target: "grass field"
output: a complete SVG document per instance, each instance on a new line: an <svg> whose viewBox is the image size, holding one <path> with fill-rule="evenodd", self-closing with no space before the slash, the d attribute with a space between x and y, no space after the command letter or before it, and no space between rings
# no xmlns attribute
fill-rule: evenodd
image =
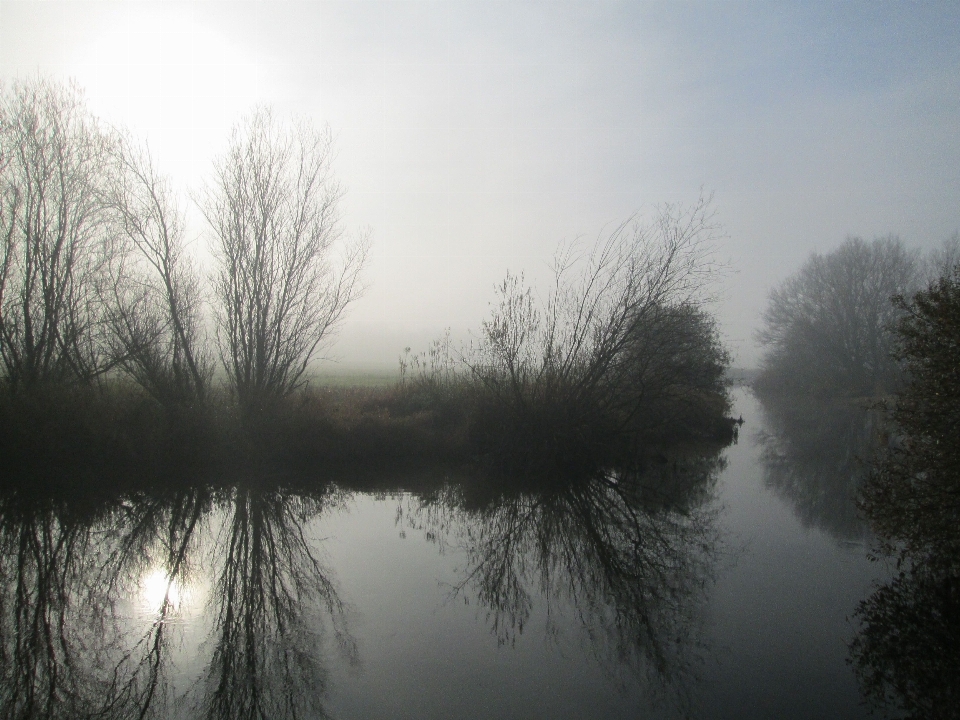
<svg viewBox="0 0 960 720"><path fill-rule="evenodd" d="M387 387L396 383L400 378L399 368L395 366L379 365L347 365L339 366L329 365L310 374L309 383L311 387L335 387L339 388L350 387Z"/></svg>

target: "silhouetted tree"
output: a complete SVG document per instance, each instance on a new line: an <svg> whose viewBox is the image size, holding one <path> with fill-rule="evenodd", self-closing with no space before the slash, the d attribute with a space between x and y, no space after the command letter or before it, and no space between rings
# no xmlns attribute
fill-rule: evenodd
<svg viewBox="0 0 960 720"><path fill-rule="evenodd" d="M858 238L848 238L837 250L825 255L813 254L799 272L789 278L771 292L758 339L766 348L762 372L755 385L762 393L779 392L815 394L869 395L888 392L896 386L899 376L898 366L892 356L893 338L889 330L900 314L890 301L894 295L912 292L918 276L918 257L893 236L868 243Z"/></svg>
<svg viewBox="0 0 960 720"><path fill-rule="evenodd" d="M540 467L548 457L569 468L583 459L589 464L618 444L633 441L638 431L656 428L659 435L698 437L716 430L708 419L721 419L728 405L722 375L728 361L712 318L702 306L709 281L718 269L710 254L716 228L711 221L707 200L702 200L690 209L663 207L653 223L628 222L620 226L584 258L575 247L562 248L555 261L555 285L542 306L520 276L509 275L498 288L498 301L479 338L464 358L479 391L475 436L486 451L511 465L531 462Z"/></svg>
<svg viewBox="0 0 960 720"><path fill-rule="evenodd" d="M183 216L165 179L161 176L147 151L125 137L115 143L113 157L113 183L105 200L114 217L116 232L110 247L101 290L109 327L112 353L121 366L154 397L166 405L186 404L204 399L212 372L204 348L201 280L185 250Z"/></svg>
<svg viewBox="0 0 960 720"><path fill-rule="evenodd" d="M937 557L954 564L960 560L960 393L960 269L960 265L911 299L898 295L896 305L903 314L897 328L897 355L906 367L909 382L897 396L892 413L893 426L890 445L866 483L863 495L863 507L877 534L907 557Z"/></svg>
<svg viewBox="0 0 960 720"><path fill-rule="evenodd" d="M302 384L308 364L331 333L346 308L361 292L360 273L366 259L367 243L365 237L347 247L339 267L330 261L334 246L342 235L339 222L340 187L332 180L330 131L320 132L303 123L286 128L267 110L260 108L234 129L227 151L216 164L214 181L205 194L204 211L215 233L214 255L216 264L214 279L217 336L221 357L241 405L249 409L270 398L285 396Z"/></svg>
<svg viewBox="0 0 960 720"><path fill-rule="evenodd" d="M14 81L0 91L0 352L6 377L13 386L31 386L46 381L89 382L110 367L101 342L102 320L96 294L96 280L101 268L101 246L109 217L103 201L110 149L115 141L87 111L81 92L75 85L63 85L41 78Z"/></svg>
<svg viewBox="0 0 960 720"><path fill-rule="evenodd" d="M721 339L716 319L703 308L689 302L656 308L632 329L630 347L622 364L623 379L617 381L621 391L610 393L620 401L614 405L626 428L643 438L668 441L679 436L687 438L714 437L718 431L718 423L728 410L726 372L730 362L730 356Z"/></svg>

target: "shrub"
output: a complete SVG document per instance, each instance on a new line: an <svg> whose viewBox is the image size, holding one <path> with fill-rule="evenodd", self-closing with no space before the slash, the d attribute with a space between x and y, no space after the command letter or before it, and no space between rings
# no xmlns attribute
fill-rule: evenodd
<svg viewBox="0 0 960 720"><path fill-rule="evenodd" d="M648 443L718 437L727 428L722 417L729 407L723 376L729 358L721 343L715 321L702 307L711 273L717 269L710 257L710 244L716 229L711 223L706 200L689 209L663 208L653 224L624 223L585 257L574 246L562 248L555 259L555 284L545 303L540 303L522 276L509 274L497 289L497 301L477 340L457 354L441 343L430 359L424 358L413 388L436 404L456 402L467 409L469 438L474 453L508 470L581 472L610 462L613 454L638 450Z"/></svg>

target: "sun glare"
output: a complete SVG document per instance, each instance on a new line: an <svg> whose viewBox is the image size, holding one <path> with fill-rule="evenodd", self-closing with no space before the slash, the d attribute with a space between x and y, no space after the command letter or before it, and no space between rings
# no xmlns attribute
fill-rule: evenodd
<svg viewBox="0 0 960 720"><path fill-rule="evenodd" d="M82 45L69 63L68 71L86 91L92 110L107 120L128 127L137 137L147 138L165 169L189 180L207 165L210 156L219 150L236 119L258 102L270 101L263 95L269 83L254 50L243 48L212 27L191 9L172 6L161 8L131 5L118 6L116 14Z"/></svg>
<svg viewBox="0 0 960 720"><path fill-rule="evenodd" d="M183 599L180 584L177 580L171 581L161 569L154 569L148 573L141 579L140 588L141 603L145 610L152 613L159 612L163 607L165 599L172 609L178 609Z"/></svg>

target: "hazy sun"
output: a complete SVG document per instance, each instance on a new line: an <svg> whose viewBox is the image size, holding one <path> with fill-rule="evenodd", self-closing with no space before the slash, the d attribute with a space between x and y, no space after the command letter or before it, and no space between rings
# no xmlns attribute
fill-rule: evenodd
<svg viewBox="0 0 960 720"><path fill-rule="evenodd" d="M161 569L154 569L142 577L140 585L140 595L143 608L150 612L159 612L163 606L165 598L172 609L178 609L183 599L180 584L177 580L171 581Z"/></svg>
<svg viewBox="0 0 960 720"><path fill-rule="evenodd" d="M205 172L209 155L218 151L233 124L256 103L270 101L266 94L269 83L255 48L245 48L205 21L201 13L189 6L172 5L153 7L135 3L118 5L69 61L68 73L85 89L92 110L109 122L124 125L141 138L147 138L166 169L180 175L195 175L198 161Z"/></svg>

